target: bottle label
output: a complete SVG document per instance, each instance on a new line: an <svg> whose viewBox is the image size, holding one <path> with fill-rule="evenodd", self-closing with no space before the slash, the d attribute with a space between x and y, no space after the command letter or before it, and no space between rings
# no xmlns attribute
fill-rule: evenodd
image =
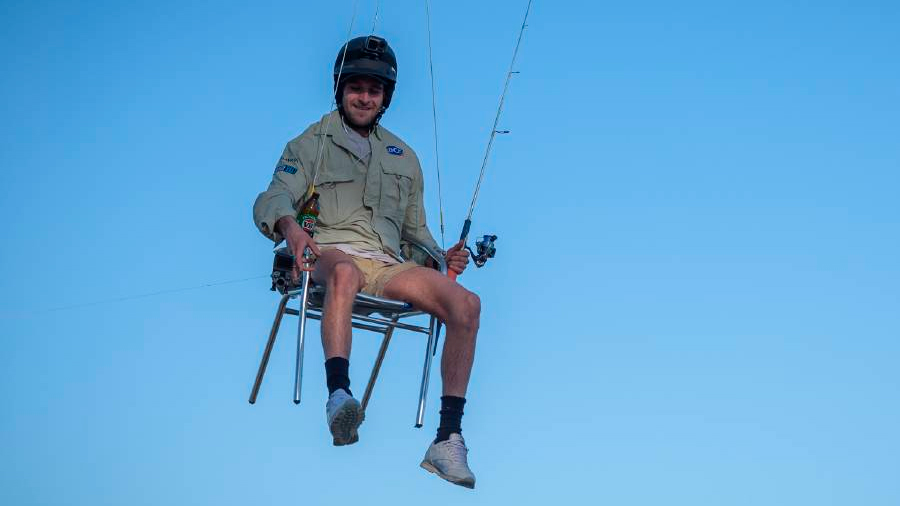
<svg viewBox="0 0 900 506"><path fill-rule="evenodd" d="M299 220L302 229L307 232L311 236L313 236L316 228L316 217L311 215L301 215Z"/></svg>

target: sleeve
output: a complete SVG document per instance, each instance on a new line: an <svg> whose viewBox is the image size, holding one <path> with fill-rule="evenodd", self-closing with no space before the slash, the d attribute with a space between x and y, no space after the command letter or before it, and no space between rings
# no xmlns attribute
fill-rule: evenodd
<svg viewBox="0 0 900 506"><path fill-rule="evenodd" d="M275 223L284 216L294 216L296 212L295 207L305 194L308 184L306 169L300 158L299 154L291 142L287 144L281 157L276 165L272 180L266 191L259 194L253 206L253 216L255 224L262 234L276 242L280 242L283 238L275 229Z"/></svg>
<svg viewBox="0 0 900 506"><path fill-rule="evenodd" d="M435 240L428 227L427 224L423 201L424 185L421 168L417 166L416 177L413 183L409 198L409 203L405 212L405 216L403 226L401 233L401 241L418 243L426 246L436 251L440 251L440 248ZM424 264L426 258L413 254L410 258L420 264Z"/></svg>

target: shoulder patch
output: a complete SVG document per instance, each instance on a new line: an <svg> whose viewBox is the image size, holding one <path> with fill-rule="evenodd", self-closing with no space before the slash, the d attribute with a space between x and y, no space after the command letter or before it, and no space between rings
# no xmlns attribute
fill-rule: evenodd
<svg viewBox="0 0 900 506"><path fill-rule="evenodd" d="M276 173L282 171L291 174L296 174L298 170L296 167L289 165L280 165L276 167L275 171Z"/></svg>
<svg viewBox="0 0 900 506"><path fill-rule="evenodd" d="M403 149L396 146L391 145L386 147L387 152L390 154L397 156L402 156L404 151L403 150Z"/></svg>

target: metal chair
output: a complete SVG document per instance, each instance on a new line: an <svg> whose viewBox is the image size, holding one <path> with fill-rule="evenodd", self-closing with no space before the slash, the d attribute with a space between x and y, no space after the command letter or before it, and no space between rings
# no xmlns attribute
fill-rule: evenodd
<svg viewBox="0 0 900 506"><path fill-rule="evenodd" d="M432 316L427 327L403 323L399 320L426 314L416 310L409 303L358 293L354 301L351 321L352 327L382 334L383 338L361 402L362 411L366 409L394 330L398 328L428 335L415 424L416 429L422 427L432 359L436 353L436 347L441 327L439 320ZM301 398L304 346L307 318L321 320L323 311L325 287L311 283L309 272L303 272L299 286L292 282L291 272L294 261L287 247L276 250L272 278L272 290L282 294L259 367L249 400L252 405L256 401L281 322L285 314L299 316L293 402L299 405ZM447 267L443 256L423 245L405 241L405 251L412 257L412 251L417 250L434 261L440 271L446 273ZM301 300L298 309L288 308L288 301L294 298Z"/></svg>

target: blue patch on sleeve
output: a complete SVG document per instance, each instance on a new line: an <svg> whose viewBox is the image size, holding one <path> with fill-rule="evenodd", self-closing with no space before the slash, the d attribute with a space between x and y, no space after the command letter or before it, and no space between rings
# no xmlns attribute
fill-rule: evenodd
<svg viewBox="0 0 900 506"><path fill-rule="evenodd" d="M290 165L278 165L280 166L276 167L275 172L283 171L290 174L296 174L298 170L297 168Z"/></svg>
<svg viewBox="0 0 900 506"><path fill-rule="evenodd" d="M403 154L403 149L396 146L387 146L386 151L390 154L397 156L402 156Z"/></svg>

